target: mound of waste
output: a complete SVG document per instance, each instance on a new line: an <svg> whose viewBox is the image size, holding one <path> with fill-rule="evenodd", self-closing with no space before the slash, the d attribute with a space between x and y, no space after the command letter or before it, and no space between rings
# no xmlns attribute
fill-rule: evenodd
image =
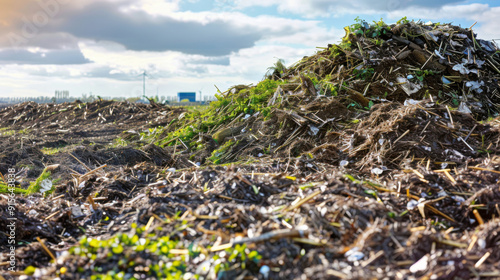
<svg viewBox="0 0 500 280"><path fill-rule="evenodd" d="M102 101L56 105L20 104L0 111L1 173L15 166L17 210L10 213L5 176L0 179L0 228L4 229L0 239L2 276L24 279L423 279L487 279L500 278L500 218L500 139L499 96L500 58L498 48L493 42L478 39L472 30L446 24L426 24L403 19L396 24L358 22L346 28L346 35L339 44L329 46L287 68L281 60L269 68L264 80L255 85L239 85L217 95L217 100L202 108L179 109L155 104L147 105ZM16 218L16 271L7 272L10 234L6 230L12 218Z"/></svg>
<svg viewBox="0 0 500 280"><path fill-rule="evenodd" d="M500 54L494 42L478 39L472 30L446 24L425 24L404 19L393 25L387 25L382 22L367 23L361 20L346 29L346 35L338 45L330 45L309 58L305 57L288 69L279 61L270 70L265 80L254 86L236 86L217 96L218 101L212 102L206 111L182 114L166 127L143 135L172 152L180 153L176 167L188 167L194 164L237 162L252 156L256 158L283 158L305 156L333 164L351 164L359 169L394 168L416 158L428 159L432 162L462 162L485 151L497 152L498 130L477 121L498 116L500 107L499 80Z"/></svg>

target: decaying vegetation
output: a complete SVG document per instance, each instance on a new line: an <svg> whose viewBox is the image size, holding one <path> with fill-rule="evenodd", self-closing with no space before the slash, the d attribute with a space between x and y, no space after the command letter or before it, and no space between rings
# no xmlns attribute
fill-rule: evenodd
<svg viewBox="0 0 500 280"><path fill-rule="evenodd" d="M217 100L205 108L188 109L107 101L58 105L19 104L0 111L2 147L0 173L15 165L18 182L16 271L10 276L47 279L318 279L353 279L376 278L403 279L487 279L500 277L500 234L499 79L500 57L498 48L494 43L477 38L473 31L448 24L425 24L402 19L396 25L358 20L347 29L341 44L329 46L287 68L281 60L269 68L264 80L255 85L238 85L216 95ZM0 223L4 229L10 216L3 210ZM7 206L7 198L2 196L2 210ZM8 237L6 233L0 237L3 245ZM48 191L41 183L50 181ZM6 190L5 183L0 183L0 191Z"/></svg>

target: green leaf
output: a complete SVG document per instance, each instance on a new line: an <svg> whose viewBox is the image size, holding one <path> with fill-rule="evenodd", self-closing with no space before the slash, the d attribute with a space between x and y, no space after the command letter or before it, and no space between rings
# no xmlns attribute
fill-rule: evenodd
<svg viewBox="0 0 500 280"><path fill-rule="evenodd" d="M124 250L124 248L120 245L118 245L114 247L113 246L112 250L114 254L121 254Z"/></svg>
<svg viewBox="0 0 500 280"><path fill-rule="evenodd" d="M32 266L28 266L24 271L25 274L31 276L35 273L36 269L36 267Z"/></svg>

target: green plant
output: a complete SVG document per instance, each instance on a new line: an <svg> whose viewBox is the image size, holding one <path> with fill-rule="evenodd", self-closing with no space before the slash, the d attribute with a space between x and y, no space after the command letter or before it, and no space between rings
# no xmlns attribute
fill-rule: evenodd
<svg viewBox="0 0 500 280"><path fill-rule="evenodd" d="M225 250L229 257L228 257L226 262L222 262L216 265L215 268L216 273L222 271L229 270L232 264L236 263L240 263L241 269L245 269L248 262L258 263L262 257L257 251L251 251L247 248L246 244L236 244L234 248L230 248Z"/></svg>
<svg viewBox="0 0 500 280"><path fill-rule="evenodd" d="M348 27L345 28L347 32L346 37L351 33L357 36L363 36L369 38L377 38L383 35L387 34L390 28L382 19L379 21L375 21L371 24L357 17L355 20L355 23Z"/></svg>
<svg viewBox="0 0 500 280"><path fill-rule="evenodd" d="M432 75L436 74L431 70L419 70L415 71L416 78L420 81L422 81L424 80L426 76Z"/></svg>
<svg viewBox="0 0 500 280"><path fill-rule="evenodd" d="M211 157L208 158L208 160L215 164L217 164L221 163L222 160L224 155L230 148L232 146L235 144L237 144L237 142L235 143L232 139L227 141L221 147L217 149L212 152Z"/></svg>
<svg viewBox="0 0 500 280"><path fill-rule="evenodd" d="M258 112L266 118L270 116L273 106L268 106L267 101L272 97L278 86L286 82L286 81L266 80L259 82L255 87L242 89L236 92L228 92L225 94L216 94L216 101L211 102L209 106L184 113L182 119L175 120L165 127L161 127L146 132L140 135L146 140L151 139L157 139L156 144L161 146L168 145L175 145L176 140L181 140L191 148L196 148L199 144L194 139L201 133L206 133L214 129L230 122L242 114L254 114Z"/></svg>
<svg viewBox="0 0 500 280"><path fill-rule="evenodd" d="M92 273L90 279L102 280L106 279L133 279L131 278L125 278L123 271L140 266L135 260L140 256L149 256L157 260L148 265L148 270L141 269L150 277L154 277L158 279L180 279L185 274L186 264L186 255L177 255L170 253L174 249L179 249L179 241L171 240L169 236L158 237L151 235L143 236L144 227L140 228L136 228L136 233L130 236L124 233L120 233L113 236L108 239L100 240L92 238L83 237L77 246L70 248L69 253L95 261L99 255L104 255L108 262L117 264L114 268L107 271L103 271L107 264L101 262L96 264Z"/></svg>
<svg viewBox="0 0 500 280"><path fill-rule="evenodd" d="M372 68L368 68L366 69L363 68L359 69L355 69L354 68L353 73L357 79L368 80L372 78L375 72L376 71Z"/></svg>
<svg viewBox="0 0 500 280"><path fill-rule="evenodd" d="M161 279L186 279L189 261L203 254L202 259L210 260L209 265L202 269L205 273L213 269L214 275L238 267L244 270L251 263L258 264L262 257L258 252L249 250L245 244L238 244L222 252L207 254L207 250L202 250L194 243L184 246L179 240L154 231L161 231L163 227L158 227L151 232L146 233L146 226L139 227L133 222L131 234L119 233L105 239L99 239L83 236L77 245L69 249L69 254L92 263L92 270L81 268L78 272L87 278L99 280L118 279L137 279L126 271L135 271L139 277ZM182 221L178 217L181 213L177 213L175 217L164 222L167 223L176 222L174 231L181 231L189 227L186 221ZM199 275L189 273L190 279L199 279ZM34 272L35 268L31 267L29 272Z"/></svg>
<svg viewBox="0 0 500 280"><path fill-rule="evenodd" d="M45 180L50 180L51 174L51 172L44 169L42 173L34 182L30 183L30 185L27 190L27 194L29 195L40 191L42 187L42 182ZM54 186L52 186L52 188L44 193L45 195L49 194L54 191Z"/></svg>
<svg viewBox="0 0 500 280"><path fill-rule="evenodd" d="M282 59L278 59L274 64L273 66L267 68L267 73L266 71L265 78L268 79L272 79L274 80L281 79L283 75L286 71L287 69L285 65L285 61Z"/></svg>
<svg viewBox="0 0 500 280"><path fill-rule="evenodd" d="M8 184L5 182L0 178L0 193L5 194L10 194L12 188L9 188ZM13 191L16 194L27 194L27 190L15 187L14 186Z"/></svg>
<svg viewBox="0 0 500 280"><path fill-rule="evenodd" d="M407 18L406 16L402 18L395 23L399 24L406 24L410 22Z"/></svg>

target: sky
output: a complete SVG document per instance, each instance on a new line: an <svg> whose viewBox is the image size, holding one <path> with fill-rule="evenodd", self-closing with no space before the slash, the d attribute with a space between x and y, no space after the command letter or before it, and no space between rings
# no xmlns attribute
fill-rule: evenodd
<svg viewBox="0 0 500 280"><path fill-rule="evenodd" d="M374 0L143 0L2 0L0 8L0 97L37 96L53 96L56 90L67 90L75 97L87 94L116 97L135 97L143 95L142 74L147 72L146 95L173 96L182 91L200 92L205 96L217 93L216 86L223 91L236 84L255 84L262 80L268 68L278 59L284 59L289 66L303 57L313 55L319 47L338 42L344 34L343 27L352 24L357 17L370 21L383 19L386 23L393 23L404 16L410 19L437 22L449 22L466 28L476 24L473 28L481 39L500 39L500 1Z"/></svg>

